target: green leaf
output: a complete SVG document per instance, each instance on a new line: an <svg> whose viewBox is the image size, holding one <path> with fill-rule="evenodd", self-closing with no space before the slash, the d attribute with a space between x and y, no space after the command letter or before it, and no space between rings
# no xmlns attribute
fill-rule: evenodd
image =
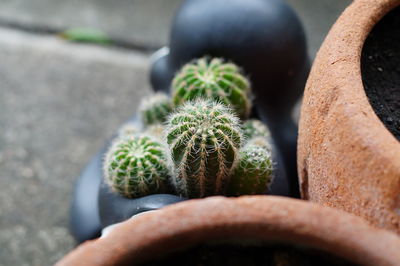
<svg viewBox="0 0 400 266"><path fill-rule="evenodd" d="M112 42L110 38L103 32L95 29L85 28L72 28L60 33L59 36L64 39L69 41L76 42L96 43L99 44L109 44Z"/></svg>

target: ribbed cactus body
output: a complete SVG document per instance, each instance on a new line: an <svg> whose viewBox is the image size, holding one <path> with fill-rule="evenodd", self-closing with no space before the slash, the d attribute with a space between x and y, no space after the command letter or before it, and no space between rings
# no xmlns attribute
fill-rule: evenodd
<svg viewBox="0 0 400 266"><path fill-rule="evenodd" d="M167 142L169 146L171 158L173 162L175 170L173 177L173 184L176 188L178 193L189 198L201 197L224 194L229 177L237 159L238 151L240 147L242 138L242 134L238 118L234 115L229 107L211 100L195 100L197 101L187 103L180 107L175 113L170 116L166 131Z"/></svg>
<svg viewBox="0 0 400 266"><path fill-rule="evenodd" d="M147 136L132 135L124 138L120 138L115 141L107 153L104 163L104 173L106 181L111 187L115 191L128 198L134 198L144 196L151 194L164 193L167 187L168 170L166 156L164 147L159 141Z"/></svg>
<svg viewBox="0 0 400 266"><path fill-rule="evenodd" d="M166 94L162 93L157 93L147 97L142 100L139 106L139 111L142 121L145 126L150 125L158 123L162 123L166 121L166 119L172 110L172 103L170 98Z"/></svg>
<svg viewBox="0 0 400 266"><path fill-rule="evenodd" d="M179 73L175 77L172 84L173 92L173 103L178 106L187 101L200 97L219 101L227 105L231 105L241 119L246 119L250 111L251 103L248 96L250 91L250 83L241 73L239 68L234 63L225 63L222 59L216 58L210 60L206 58L202 58L185 65Z"/></svg>
<svg viewBox="0 0 400 266"><path fill-rule="evenodd" d="M262 122L259 120L255 119L251 119L244 122L242 127L243 129L244 136L246 140L249 140L253 138L258 137L270 138L270 132L266 125Z"/></svg>
<svg viewBox="0 0 400 266"><path fill-rule="evenodd" d="M271 156L271 153L262 147L254 145L247 145L240 151L238 164L233 173L230 180L227 192L228 195L233 196L247 195L264 194L268 189L269 184L272 182L273 174L273 164Z"/></svg>

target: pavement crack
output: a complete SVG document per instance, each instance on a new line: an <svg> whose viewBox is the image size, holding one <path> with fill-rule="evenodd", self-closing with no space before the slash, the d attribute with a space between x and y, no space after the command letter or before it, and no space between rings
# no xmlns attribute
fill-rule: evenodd
<svg viewBox="0 0 400 266"><path fill-rule="evenodd" d="M151 53L157 50L163 46L161 45L146 43L138 40L126 39L119 37L113 36L107 33L107 37L109 41L105 45L94 41L86 40L67 40L61 36L64 32L69 30L73 28L64 28L56 27L40 24L28 23L24 23L13 21L7 20L3 18L0 18L0 27L7 28L39 35L51 35L58 38L63 39L67 42L83 44L84 45L88 44L100 46L105 47L112 47L119 48L141 52L147 53Z"/></svg>

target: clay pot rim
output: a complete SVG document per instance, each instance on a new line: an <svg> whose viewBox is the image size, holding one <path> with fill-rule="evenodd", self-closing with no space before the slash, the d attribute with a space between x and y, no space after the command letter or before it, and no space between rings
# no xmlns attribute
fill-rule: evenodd
<svg viewBox="0 0 400 266"><path fill-rule="evenodd" d="M365 91L362 79L361 64L361 59L362 51L366 39L376 24L387 14L396 7L400 7L400 0L359 0L353 2L342 14L338 19L328 34L328 38L323 43L327 42L330 35L335 37L335 46L331 46L329 56L331 65L335 65L337 71L331 70L332 78L337 80L337 83L342 85L341 91L350 91L355 92L356 99L352 93L344 93L340 96L347 101L347 105L342 107L347 116L347 121L342 121L349 125L353 125L353 130L360 140L366 141L364 145L377 152L383 151L387 152L379 155L393 162L397 162L397 166L400 167L400 149L400 143L390 131L385 126L376 114L370 103ZM369 138L365 138L365 130L362 128L370 128ZM348 71L346 76L344 76L344 69ZM388 150L392 151L389 155Z"/></svg>
<svg viewBox="0 0 400 266"><path fill-rule="evenodd" d="M320 249L363 265L396 265L400 259L400 254L397 250L400 246L400 238L388 231L374 228L360 218L341 211L300 200L274 196L247 196L236 198L215 197L191 200L169 206L157 211L143 214L138 217L122 223L109 233L106 237L84 243L61 260L57 265L118 265L134 261L138 263L152 258L156 254L160 255L167 250L176 250L191 246L205 241L230 238L233 234L236 238L252 239L302 244Z"/></svg>

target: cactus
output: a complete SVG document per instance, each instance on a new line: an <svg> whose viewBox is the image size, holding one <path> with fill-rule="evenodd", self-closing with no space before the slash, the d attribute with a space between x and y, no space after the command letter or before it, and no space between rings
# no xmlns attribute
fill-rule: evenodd
<svg viewBox="0 0 400 266"><path fill-rule="evenodd" d="M154 137L160 140L164 140L164 136L165 126L161 124L155 124L150 126L149 126L144 133L145 135L149 135Z"/></svg>
<svg viewBox="0 0 400 266"><path fill-rule="evenodd" d="M120 138L116 140L108 151L105 158L104 165L104 174L106 181L113 190L128 198L134 198L159 193L164 193L167 188L168 169L164 146L158 141L148 136L132 135L124 138Z"/></svg>
<svg viewBox="0 0 400 266"><path fill-rule="evenodd" d="M139 106L139 111L143 124L146 126L153 124L166 122L165 121L172 110L172 106L171 99L165 94L159 92L143 99L142 100Z"/></svg>
<svg viewBox="0 0 400 266"><path fill-rule="evenodd" d="M185 102L199 97L206 98L212 98L221 102L227 105L231 105L241 119L247 118L251 107L251 102L248 97L250 90L250 82L241 73L238 67L232 63L225 63L221 58L215 58L210 60L207 58L200 58L191 63L186 64L174 79L172 84L173 92L173 102L176 107Z"/></svg>
<svg viewBox="0 0 400 266"><path fill-rule="evenodd" d="M136 134L138 134L140 131L140 129L137 124L136 124L132 122L128 122L123 125L122 125L118 131L118 137L123 137L130 136Z"/></svg>
<svg viewBox="0 0 400 266"><path fill-rule="evenodd" d="M269 152L272 153L273 151L273 147L270 141L270 139L264 137L256 136L258 137L254 137L249 140L247 140L246 145L253 145L264 148L265 149Z"/></svg>
<svg viewBox="0 0 400 266"><path fill-rule="evenodd" d="M267 151L272 152L271 135L269 130L266 125L259 120L255 119L251 119L244 122L242 126L243 131L245 139L245 145L250 145L250 144L262 147L266 149Z"/></svg>
<svg viewBox="0 0 400 266"><path fill-rule="evenodd" d="M255 119L251 119L244 122L242 127L243 129L244 137L248 140L253 139L251 138L259 137L270 138L270 132L266 125L259 120Z"/></svg>
<svg viewBox="0 0 400 266"><path fill-rule="evenodd" d="M268 187L272 181L273 175L273 164L271 156L271 153L262 147L254 145L246 145L241 150L239 154L239 162L232 175L229 184L227 191L227 194L231 196L262 194L268 191Z"/></svg>
<svg viewBox="0 0 400 266"><path fill-rule="evenodd" d="M238 118L233 114L231 109L223 104L208 100L198 99L193 102L188 102L178 108L178 110L170 116L166 130L166 138L170 151L170 158L173 162L175 173L172 178L172 182L180 195L190 198L224 194L232 170L236 163L242 139L242 134Z"/></svg>

